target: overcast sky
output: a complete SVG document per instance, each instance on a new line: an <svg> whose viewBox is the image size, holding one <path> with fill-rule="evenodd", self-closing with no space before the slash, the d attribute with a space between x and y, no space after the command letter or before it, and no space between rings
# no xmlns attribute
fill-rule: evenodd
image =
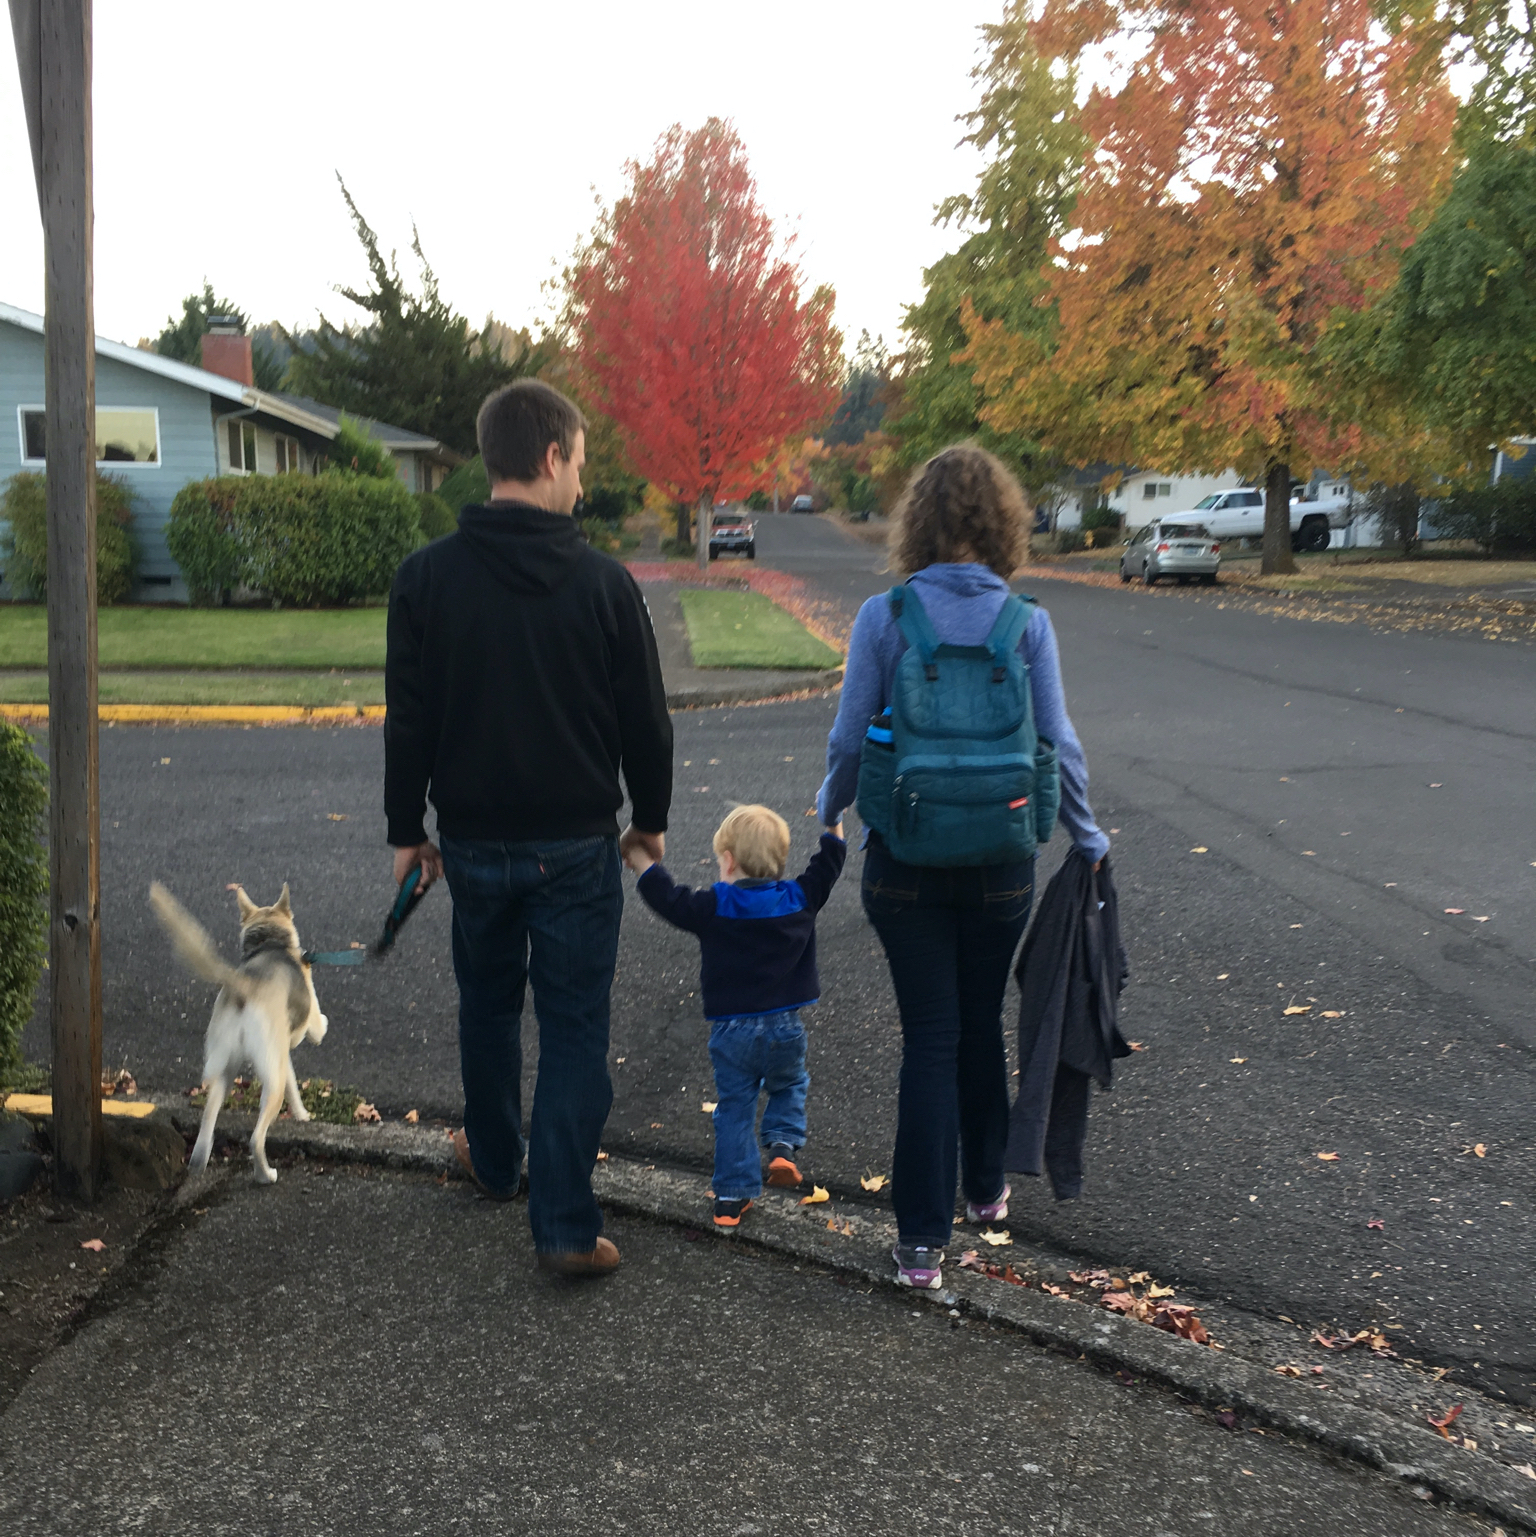
<svg viewBox="0 0 1536 1537"><path fill-rule="evenodd" d="M974 105L979 24L999 18L1003 0L861 3L843 0L541 4L438 0L437 5L271 0L258 9L173 0L95 0L95 301L98 332L130 342L154 333L204 277L256 319L307 325L322 307L337 322L357 315L332 289L367 277L334 180L339 170L386 246L399 246L407 273L412 218L447 298L478 323L488 311L516 326L548 309L540 291L593 221L593 195L613 199L627 158L644 158L667 125L729 116L742 134L765 207L785 231L794 230L807 279L833 284L849 351L862 327L896 342L903 305L920 296L921 271L960 237L931 223L935 203L972 185L980 162L954 119ZM0 77L0 300L42 310L42 241L6 7L0 7L7 36Z"/></svg>

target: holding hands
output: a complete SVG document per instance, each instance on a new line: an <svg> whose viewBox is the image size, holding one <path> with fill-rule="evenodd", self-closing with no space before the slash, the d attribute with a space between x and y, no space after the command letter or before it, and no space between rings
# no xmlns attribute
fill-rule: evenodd
<svg viewBox="0 0 1536 1537"><path fill-rule="evenodd" d="M631 824L620 836L619 851L626 866L637 875L641 875L654 864L659 863L664 856L665 838L664 833L653 833L642 831Z"/></svg>

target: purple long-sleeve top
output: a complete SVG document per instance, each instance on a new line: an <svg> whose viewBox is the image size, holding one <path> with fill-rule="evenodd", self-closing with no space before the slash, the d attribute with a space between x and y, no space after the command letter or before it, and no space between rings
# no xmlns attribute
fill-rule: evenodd
<svg viewBox="0 0 1536 1537"><path fill-rule="evenodd" d="M817 797L817 813L824 824L833 825L855 798L861 753L869 721L891 703L897 665L907 646L883 593L863 604L853 626L838 713L827 744L827 775ZM1088 776L1083 750L1066 709L1056 639L1047 611L1036 605L1019 647L1029 667L1036 732L1056 744L1061 782L1060 820L1079 849L1095 862L1109 850L1109 840L1097 825L1087 796ZM987 567L973 563L931 565L908 578L942 643L974 647L984 643L1010 590L1006 582Z"/></svg>

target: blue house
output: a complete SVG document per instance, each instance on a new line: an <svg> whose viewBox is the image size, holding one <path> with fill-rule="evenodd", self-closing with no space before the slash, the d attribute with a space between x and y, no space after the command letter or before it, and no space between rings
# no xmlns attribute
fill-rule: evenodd
<svg viewBox="0 0 1536 1537"><path fill-rule="evenodd" d="M216 331L204 339L204 367L194 367L98 336L96 343L96 431L99 469L120 479L133 495L133 534L139 553L138 581L131 601L186 602L187 589L165 543L165 526L174 494L189 481L226 474L314 473L324 465L342 413L318 402L253 387L250 337ZM44 374L44 321L41 315L0 303L0 490L17 471L41 472L45 469ZM434 491L462 459L435 439L361 418L368 432L393 454L401 480L411 491ZM14 595L0 580L0 597Z"/></svg>

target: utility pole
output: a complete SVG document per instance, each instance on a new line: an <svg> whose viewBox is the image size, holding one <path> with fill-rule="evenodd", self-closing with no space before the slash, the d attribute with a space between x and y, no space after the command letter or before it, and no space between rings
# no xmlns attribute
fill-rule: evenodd
<svg viewBox="0 0 1536 1537"><path fill-rule="evenodd" d="M44 230L46 286L46 435L50 810L50 975L55 1183L60 1194L94 1198L101 1165L101 984L99 914L99 778L98 774L92 135L92 0L9 0Z"/></svg>

